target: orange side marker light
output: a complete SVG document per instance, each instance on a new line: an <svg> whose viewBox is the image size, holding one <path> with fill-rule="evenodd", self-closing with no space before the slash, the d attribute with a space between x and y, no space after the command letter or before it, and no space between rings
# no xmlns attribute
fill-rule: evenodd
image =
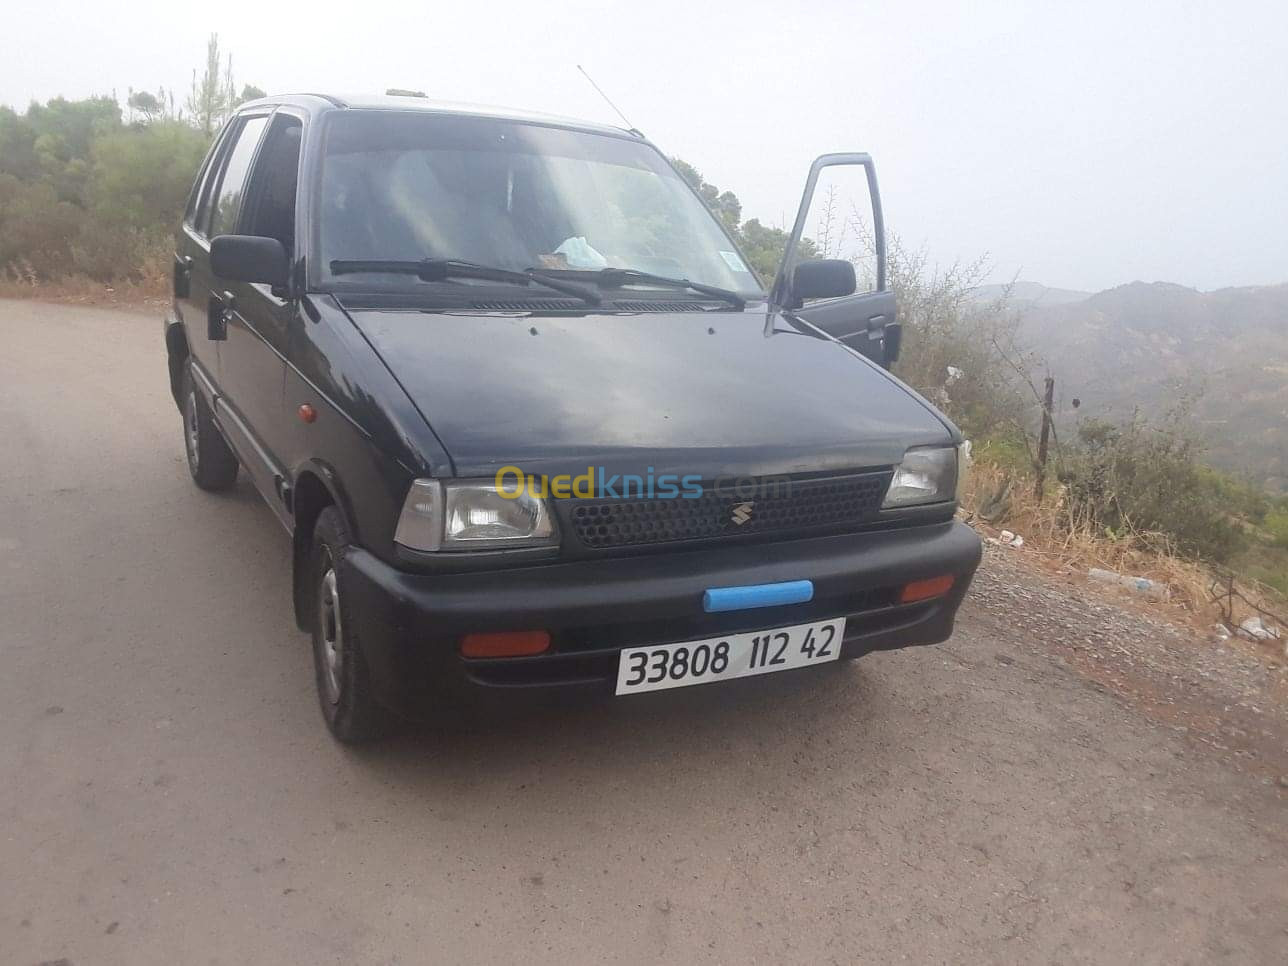
<svg viewBox="0 0 1288 966"><path fill-rule="evenodd" d="M954 575L944 575L927 579L912 582L904 586L900 596L900 602L905 604L917 602L944 595L953 587L955 580Z"/></svg>
<svg viewBox="0 0 1288 966"><path fill-rule="evenodd" d="M462 656L470 658L488 658L529 656L544 653L550 647L550 634L546 631L520 631L518 632L480 633L467 634L461 640L460 648Z"/></svg>

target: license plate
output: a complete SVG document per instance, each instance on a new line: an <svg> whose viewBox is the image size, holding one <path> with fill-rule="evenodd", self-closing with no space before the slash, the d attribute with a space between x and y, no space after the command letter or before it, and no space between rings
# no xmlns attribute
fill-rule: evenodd
<svg viewBox="0 0 1288 966"><path fill-rule="evenodd" d="M624 649L620 657L616 694L621 695L717 682L830 662L838 659L845 626L845 618L671 644Z"/></svg>

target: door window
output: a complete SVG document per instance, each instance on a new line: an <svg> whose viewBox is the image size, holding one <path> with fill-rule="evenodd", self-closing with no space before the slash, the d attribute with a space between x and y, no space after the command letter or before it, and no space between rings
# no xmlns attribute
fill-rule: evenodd
<svg viewBox="0 0 1288 966"><path fill-rule="evenodd" d="M236 140L229 151L214 199L210 216L209 237L235 232L242 205L247 178L255 153L256 147L267 123L267 116L250 117L244 121L236 135Z"/></svg>
<svg viewBox="0 0 1288 966"><path fill-rule="evenodd" d="M867 169L859 165L831 165L820 170L804 229L801 247L798 254L801 259L842 259L851 262L855 268L857 296L877 291L877 260L873 221L873 206L867 178ZM811 300L811 304L829 300Z"/></svg>
<svg viewBox="0 0 1288 966"><path fill-rule="evenodd" d="M229 138L227 128L215 140L199 173L197 181L191 193L183 222L196 233L204 236L204 228L208 221L209 200L223 160Z"/></svg>
<svg viewBox="0 0 1288 966"><path fill-rule="evenodd" d="M295 227L295 207L302 128L301 120L285 114L279 114L274 117L263 146L259 153L247 192L247 216L243 223L243 230L248 234L275 238L282 242L289 255L293 255Z"/></svg>

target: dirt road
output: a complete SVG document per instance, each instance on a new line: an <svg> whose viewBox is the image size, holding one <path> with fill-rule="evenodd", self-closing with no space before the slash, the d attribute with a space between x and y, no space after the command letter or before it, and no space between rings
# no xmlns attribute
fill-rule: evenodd
<svg viewBox="0 0 1288 966"><path fill-rule="evenodd" d="M8 301L0 305L0 962L106 963L751 962L1285 962L1288 958L1288 793L1279 758L1288 727L1264 705L1281 682L1232 651L1212 673L1190 671L1183 651L1110 609L1097 614L992 559L949 645L875 656L821 673L698 689L453 734L413 733L370 752L349 752L328 739L315 704L308 644L290 618L287 538L245 483L222 498L197 491L186 477L178 416L168 396L157 317ZM1160 658L1112 665L1139 626Z"/></svg>

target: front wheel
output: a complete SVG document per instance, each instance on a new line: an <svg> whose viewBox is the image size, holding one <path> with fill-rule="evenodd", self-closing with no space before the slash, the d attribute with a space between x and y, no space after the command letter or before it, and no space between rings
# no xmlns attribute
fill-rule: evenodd
<svg viewBox="0 0 1288 966"><path fill-rule="evenodd" d="M308 576L311 597L310 620L318 695L324 720L334 737L343 743L361 743L381 736L391 730L393 719L372 695L368 670L357 627L347 603L341 565L351 541L343 518L335 506L324 508L317 520L312 540Z"/></svg>

